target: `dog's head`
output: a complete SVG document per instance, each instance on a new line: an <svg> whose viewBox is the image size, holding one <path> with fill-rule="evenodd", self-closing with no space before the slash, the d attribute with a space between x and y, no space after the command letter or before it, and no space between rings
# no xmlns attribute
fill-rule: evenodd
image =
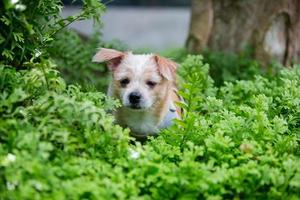
<svg viewBox="0 0 300 200"><path fill-rule="evenodd" d="M111 49L102 48L93 58L93 62L106 62L108 67L112 71L113 77L113 82L111 86L113 91L113 95L121 100L123 106L133 109L140 110L144 110L149 108L157 102L164 99L170 87L175 79L177 63L157 55L150 54L144 55L135 55L130 52L122 52Z"/></svg>

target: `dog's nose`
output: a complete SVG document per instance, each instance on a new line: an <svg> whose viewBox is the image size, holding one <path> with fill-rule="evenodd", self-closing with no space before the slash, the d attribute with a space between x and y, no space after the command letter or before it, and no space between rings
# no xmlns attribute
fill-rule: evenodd
<svg viewBox="0 0 300 200"><path fill-rule="evenodd" d="M139 92L133 92L129 95L129 99L130 103L134 104L138 104L140 101L142 96L141 95Z"/></svg>

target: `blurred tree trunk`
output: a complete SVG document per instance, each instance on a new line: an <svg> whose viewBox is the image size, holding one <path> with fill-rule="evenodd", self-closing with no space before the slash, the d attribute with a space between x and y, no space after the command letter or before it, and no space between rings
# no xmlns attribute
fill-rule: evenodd
<svg viewBox="0 0 300 200"><path fill-rule="evenodd" d="M252 48L253 52L253 57L259 60L263 63L267 63L274 59L279 61L284 64L288 64L299 60L300 54L300 0L207 0L192 0L192 10L189 34L187 41L187 47L188 51L193 53L198 52L206 48L216 51L220 51L236 53L243 51L248 47Z"/></svg>

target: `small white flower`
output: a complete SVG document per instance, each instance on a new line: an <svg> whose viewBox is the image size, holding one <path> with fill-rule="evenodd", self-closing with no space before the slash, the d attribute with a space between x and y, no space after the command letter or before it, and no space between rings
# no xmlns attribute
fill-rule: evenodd
<svg viewBox="0 0 300 200"><path fill-rule="evenodd" d="M17 4L19 1L20 0L10 0L10 3L13 5Z"/></svg>
<svg viewBox="0 0 300 200"><path fill-rule="evenodd" d="M16 156L14 154L8 153L0 163L1 165L6 166L7 166L16 161Z"/></svg>
<svg viewBox="0 0 300 200"><path fill-rule="evenodd" d="M33 183L33 185L37 191L38 189L40 192L43 188L42 184L39 182L37 181Z"/></svg>
<svg viewBox="0 0 300 200"><path fill-rule="evenodd" d="M9 182L8 181L6 185L8 190L14 190L16 185L13 183Z"/></svg>
<svg viewBox="0 0 300 200"><path fill-rule="evenodd" d="M130 154L130 158L135 159L139 158L140 157L140 153L131 149L129 149Z"/></svg>
<svg viewBox="0 0 300 200"><path fill-rule="evenodd" d="M16 10L20 11L24 11L26 8L26 6L22 4L17 4L15 7Z"/></svg>
<svg viewBox="0 0 300 200"><path fill-rule="evenodd" d="M8 153L6 157L6 160L10 163L15 162L16 158L16 156L14 154Z"/></svg>
<svg viewBox="0 0 300 200"><path fill-rule="evenodd" d="M37 49L35 49L35 54L33 55L37 58L38 57L42 54L41 51L40 51Z"/></svg>

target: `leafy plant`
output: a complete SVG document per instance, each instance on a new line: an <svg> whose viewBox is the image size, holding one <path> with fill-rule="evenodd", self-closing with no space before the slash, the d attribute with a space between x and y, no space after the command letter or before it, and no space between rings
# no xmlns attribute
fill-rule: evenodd
<svg viewBox="0 0 300 200"><path fill-rule="evenodd" d="M47 1L39 0L34 1L26 0L18 1L20 0L5 0L0 3L0 28L0 59L3 63L12 65L16 67L22 67L23 62L31 59L35 59L41 56L47 56L46 46L53 40L55 35L69 24L77 20L81 20L89 18L92 18L98 22L105 6L96 0L89 0L83 1L82 11L77 15L63 18L59 15L62 8L62 4L60 0L51 0Z"/></svg>
<svg viewBox="0 0 300 200"><path fill-rule="evenodd" d="M217 52L209 50L206 50L202 52L204 62L209 64L210 66L209 70L209 74L213 79L216 86L222 86L226 82L232 82L236 80L249 80L253 79L255 75L273 75L277 73L282 67L278 63L274 63L269 66L264 66L252 58L250 52L245 50L239 54L234 54L223 52ZM172 49L162 52L164 56L171 58L180 63L184 61L188 54L188 52L184 49Z"/></svg>
<svg viewBox="0 0 300 200"><path fill-rule="evenodd" d="M8 66L1 66L0 80L1 92L0 147L1 190L0 197L4 199L48 198L127 199L167 199L182 198L195 199L199 198L208 199L298 199L300 190L299 180L300 172L298 167L300 163L299 152L300 98L299 94L300 84L300 69L296 65L293 70L285 69L280 74L270 78L258 76L253 80L233 82L219 88L215 87L212 79L208 76L209 66L204 64L202 56L188 56L183 63L179 73L186 81L181 90L181 95L185 97L185 103L180 104L184 110L183 119L176 122L174 126L161 132L157 138L153 138L143 145L138 144L132 145L129 141L128 132L113 124L113 117L106 113L118 104L97 92L83 92L76 86L66 86L51 62L43 61L30 70L17 70Z"/></svg>
<svg viewBox="0 0 300 200"><path fill-rule="evenodd" d="M262 74L264 73L262 69L262 65L252 58L246 51L239 54L233 54L221 52L214 52L207 50L203 52L205 62L209 63L211 67L210 70L210 75L214 78L216 85L221 85L225 82L231 82L237 80L253 79L255 75Z"/></svg>
<svg viewBox="0 0 300 200"><path fill-rule="evenodd" d="M96 64L91 62L92 57L96 52L99 47L110 48L121 50L125 50L126 46L120 42L114 43L115 42L105 43L101 41L100 27L96 26L92 37L87 40L83 40L75 31L69 30L64 30L57 34L54 41L47 48L51 58L56 62L61 73L63 77L68 84L78 84L82 86L84 90L94 88L101 91L105 91L107 87L109 78L109 72L104 64Z"/></svg>
<svg viewBox="0 0 300 200"><path fill-rule="evenodd" d="M118 104L114 101L109 99L103 94L98 92L81 93L80 88L71 85L67 87L51 63L42 63L38 65L47 65L49 69L35 68L30 70L18 71L10 67L1 66L0 82L7 85L1 84L0 123L0 193L0 199L68 198L71 196L84 195L84 189L73 193L76 187L81 187L76 182L94 175L93 168L97 171L106 165L109 167L114 164L116 157L127 155L128 137L128 131L123 131L120 127L113 125L113 117L106 112ZM84 182L85 186L93 183ZM15 80L10 80L9 77L15 77ZM73 179L72 184L68 181ZM62 178L66 181L61 182Z"/></svg>

